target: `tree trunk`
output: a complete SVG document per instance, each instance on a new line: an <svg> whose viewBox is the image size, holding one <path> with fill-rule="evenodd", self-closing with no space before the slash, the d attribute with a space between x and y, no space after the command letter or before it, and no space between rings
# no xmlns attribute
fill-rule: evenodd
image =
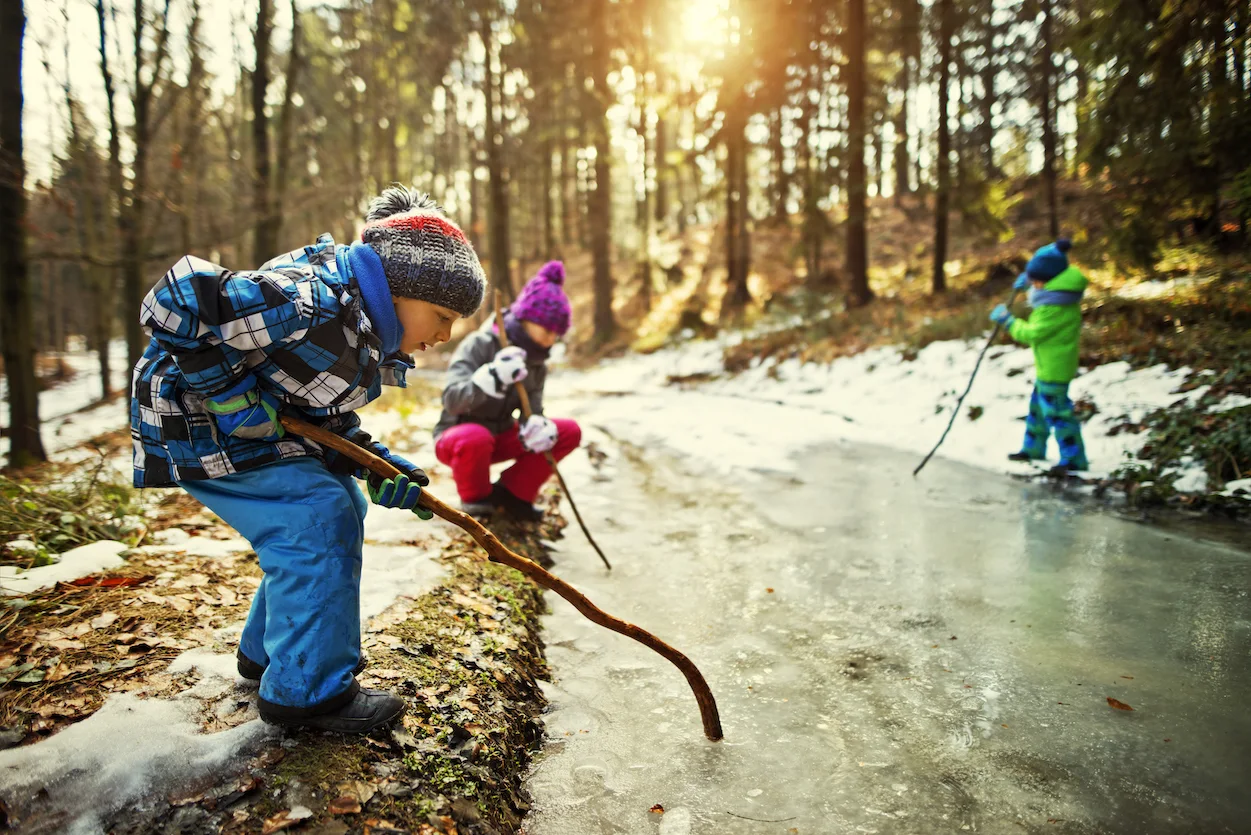
<svg viewBox="0 0 1251 835"><path fill-rule="evenodd" d="M784 224L788 217L788 203L790 183L785 168L785 149L783 141L783 134L785 123L782 106L777 106L770 115L770 155L773 167L772 185L773 221Z"/></svg>
<svg viewBox="0 0 1251 835"><path fill-rule="evenodd" d="M655 172L656 180L653 215L656 224L663 229L669 218L669 181L672 175L672 167L668 162L670 125L665 113L658 113L655 134Z"/></svg>
<svg viewBox="0 0 1251 835"><path fill-rule="evenodd" d="M558 250L555 226L555 210L552 192L553 188L553 144L549 134L542 139L540 152L542 158L540 174L543 258L549 260L555 258Z"/></svg>
<svg viewBox="0 0 1251 835"><path fill-rule="evenodd" d="M846 268L848 275L851 301L857 305L864 305L874 297L868 282L868 263L866 221L866 197L865 142L866 126L865 107L866 103L865 30L866 0L847 0L847 104L848 141L847 178L848 208L846 248Z"/></svg>
<svg viewBox="0 0 1251 835"><path fill-rule="evenodd" d="M993 122L993 107L996 94L996 78L999 66L996 58L994 42L995 30L990 20L987 20L982 40L983 64L980 77L982 92L979 102L980 114L979 137L979 145L983 168L988 178L995 178L999 174L994 155L993 142L995 132Z"/></svg>
<svg viewBox="0 0 1251 835"><path fill-rule="evenodd" d="M637 128L643 142L640 166L641 185L636 210L636 230L638 237L636 256L636 265L639 294L644 310L651 311L652 271L650 245L652 230L652 221L650 199L652 175L652 155L654 148L650 133L649 93L646 80L650 67L650 59L645 47L642 70L638 90L639 107Z"/></svg>
<svg viewBox="0 0 1251 835"><path fill-rule="evenodd" d="M499 80L494 67L495 43L490 16L484 13L480 17L480 34L486 50L484 64L486 106L485 111L485 138L489 176L489 213L488 222L490 249L491 284L503 294L505 301L511 303L515 295L511 279L510 261L509 210L508 186L504 169L502 139L496 107L499 99Z"/></svg>
<svg viewBox="0 0 1251 835"><path fill-rule="evenodd" d="M22 139L23 93L21 79L23 37L25 25L24 2L0 2L0 341L8 387L10 452L8 461L11 466L25 466L46 459L40 433L30 290L27 271L25 174Z"/></svg>
<svg viewBox="0 0 1251 835"><path fill-rule="evenodd" d="M276 156L275 176L270 190L268 232L271 237L272 246L263 258L267 259L281 251L289 248L282 245L281 234L284 217L284 201L281 192L287 188L292 152L292 143L295 121L295 106L294 101L303 60L301 52L302 30L297 0L291 0L292 28L283 102L279 117Z"/></svg>
<svg viewBox="0 0 1251 835"><path fill-rule="evenodd" d="M908 143L909 135L909 101L911 81L910 64L909 59L905 56L900 77L901 100L897 109L894 125L893 159L894 175L894 202L897 207L902 207L905 196L911 193L910 174L910 164Z"/></svg>
<svg viewBox="0 0 1251 835"><path fill-rule="evenodd" d="M1054 55L1053 32L1054 22L1051 0L1042 0L1041 7L1043 18L1041 24L1042 49L1040 59L1040 108L1043 125L1043 167L1042 176L1046 198L1050 235L1053 240L1059 237L1059 225L1057 195L1056 138L1053 91Z"/></svg>
<svg viewBox="0 0 1251 835"><path fill-rule="evenodd" d="M952 42L954 31L954 0L939 0L940 12L940 75L938 89L938 151L936 163L937 173L937 191L935 209L935 226L934 259L932 278L932 291L936 294L944 293L946 289L945 265L948 251L948 221L951 171L950 165L949 99L951 78Z"/></svg>
<svg viewBox="0 0 1251 835"><path fill-rule="evenodd" d="M747 238L748 186L746 171L746 108L745 96L740 86L726 106L724 127L726 147L725 181L726 187L725 246L727 271L725 295L722 300L720 316L723 320L737 316L751 299L747 282L749 270L749 246Z"/></svg>
<svg viewBox="0 0 1251 835"><path fill-rule="evenodd" d="M813 148L813 129L816 116L816 106L810 94L820 83L814 67L810 67L807 74L808 88L804 99L799 148L803 180L803 230L802 234L807 284L810 290L822 289L824 282L822 274L821 253L825 223L820 206L817 185L818 174Z"/></svg>
<svg viewBox="0 0 1251 835"><path fill-rule="evenodd" d="M577 211L577 163L574 149L569 138L569 110L566 102L562 98L561 117L558 121L560 128L560 137L558 151L560 163L560 178L559 182L561 241L567 248L575 244L575 218Z"/></svg>
<svg viewBox="0 0 1251 835"><path fill-rule="evenodd" d="M273 15L272 0L258 0L257 24L254 36L255 60L251 88L253 155L254 172L253 195L255 232L252 264L259 266L277 253L276 231L271 214L271 159L269 144L269 121L264 110L270 79L269 65Z"/></svg>
<svg viewBox="0 0 1251 835"><path fill-rule="evenodd" d="M594 189L589 196L589 221L593 267L593 341L601 346L613 338L616 328L612 305L613 285L611 270L611 229L612 225L610 163L610 139L607 110L612 93L607 84L609 51L610 47L606 18L610 8L607 0L595 0L592 15L591 50L593 93L588 99L591 110L589 121L593 131L596 151Z"/></svg>

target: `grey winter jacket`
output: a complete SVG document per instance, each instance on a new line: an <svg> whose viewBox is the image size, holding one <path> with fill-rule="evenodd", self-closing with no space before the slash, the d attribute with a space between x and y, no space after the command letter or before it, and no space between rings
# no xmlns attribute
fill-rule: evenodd
<svg viewBox="0 0 1251 835"><path fill-rule="evenodd" d="M516 421L514 414L520 410L520 398L514 386L508 386L505 396L498 399L490 397L472 382L471 377L478 368L492 361L501 348L500 340L493 330L494 321L488 320L482 327L466 336L454 352L442 398L443 412L434 430L435 441L449 428L467 422L481 424L495 436L509 429ZM527 376L523 383L528 394L533 413L543 415L543 392L547 371L546 363L541 360L527 359Z"/></svg>

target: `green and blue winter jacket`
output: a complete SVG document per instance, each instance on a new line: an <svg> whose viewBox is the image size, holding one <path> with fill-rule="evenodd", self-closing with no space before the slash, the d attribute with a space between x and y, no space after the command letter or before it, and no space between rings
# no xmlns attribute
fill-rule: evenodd
<svg viewBox="0 0 1251 835"><path fill-rule="evenodd" d="M1033 347L1037 379L1045 382L1068 383L1076 376L1080 351L1081 317L1080 303L1087 285L1087 278L1077 269L1071 266L1046 284L1043 289L1031 292L1032 311L1028 320L1015 319L1010 325L1009 334L1015 341Z"/></svg>

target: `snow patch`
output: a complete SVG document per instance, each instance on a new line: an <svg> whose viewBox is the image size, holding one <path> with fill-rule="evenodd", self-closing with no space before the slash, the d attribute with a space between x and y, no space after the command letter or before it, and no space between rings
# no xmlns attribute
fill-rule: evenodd
<svg viewBox="0 0 1251 835"><path fill-rule="evenodd" d="M130 547L124 543L106 540L78 547L62 554L55 563L26 570L11 566L0 566L0 589L19 594L25 594L52 586L59 582L67 582L99 572L111 570L125 565L125 561L119 555Z"/></svg>
<svg viewBox="0 0 1251 835"><path fill-rule="evenodd" d="M842 441L882 444L924 455L939 439L960 393L964 390L983 344L982 340L933 342L909 361L896 347L877 348L827 364L803 363L797 359L757 362L736 376L725 376L721 356L727 341L707 341L646 355L614 360L585 372L567 371L549 378L549 401L575 396L582 405L577 416L589 424L603 426L615 436L640 444L662 444L723 473L745 470L794 471L803 465L794 456L814 444ZM1082 428L1093 477L1102 477L1136 459L1148 434L1118 430L1124 423L1139 423L1152 411L1181 403L1196 404L1210 387L1178 391L1191 372L1159 365L1135 371L1124 361L1084 371L1071 383L1070 397L1092 404L1097 412ZM1026 348L996 345L988 353L939 456L987 469L1032 473L1031 465L1007 463L1006 455L1021 448L1034 377L1032 352ZM1231 394L1213 408L1224 409L1245 405L1251 398ZM1187 487L1201 483L1197 466L1182 473ZM693 375L695 385L670 385ZM598 397L593 395L629 393L630 397ZM1053 440L1050 462L1059 460Z"/></svg>
<svg viewBox="0 0 1251 835"><path fill-rule="evenodd" d="M203 677L224 679L232 681L237 678L237 658L232 654L215 653L204 649L194 649L183 652L169 664L167 671L172 674L188 673L194 671Z"/></svg>
<svg viewBox="0 0 1251 835"><path fill-rule="evenodd" d="M103 819L129 805L141 804L202 780L214 778L256 752L263 742L278 735L278 730L256 719L217 734L200 734L194 701L184 700L141 699L128 693L112 696L96 714L38 744L0 752L0 793L15 812L27 806L42 789L49 793L49 800L39 802L42 816L64 815L64 831L73 835L103 832Z"/></svg>

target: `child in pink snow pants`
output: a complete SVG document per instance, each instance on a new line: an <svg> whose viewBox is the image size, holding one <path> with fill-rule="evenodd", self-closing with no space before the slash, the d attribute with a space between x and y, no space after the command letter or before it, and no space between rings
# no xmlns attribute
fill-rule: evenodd
<svg viewBox="0 0 1251 835"><path fill-rule="evenodd" d="M552 471L543 454L550 452L558 462L580 445L581 431L576 421L544 417L543 394L550 348L569 330L571 305L563 290L565 274L561 261L547 263L526 285L504 317L504 327L510 346L503 349L493 320L464 338L453 356L443 396L443 412L434 432L438 460L451 468L464 511L480 517L499 510L526 521L538 521L543 513L532 504ZM521 382L527 391L533 415L522 424L514 416L520 409L520 399L514 384ZM515 459L493 486L490 479L490 465Z"/></svg>

